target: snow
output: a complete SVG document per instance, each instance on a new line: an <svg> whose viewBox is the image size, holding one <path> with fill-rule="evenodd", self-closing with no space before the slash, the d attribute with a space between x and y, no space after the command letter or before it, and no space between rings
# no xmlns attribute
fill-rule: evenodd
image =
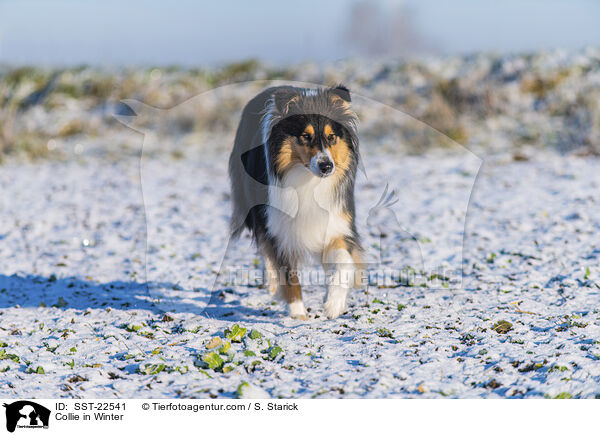
<svg viewBox="0 0 600 435"><path fill-rule="evenodd" d="M178 159L161 158L125 159L115 164L94 158L79 162L10 163L0 168L0 347L0 394L6 398L105 398L236 397L239 386L246 382L256 394L273 397L426 397L552 397L565 392L573 397L590 398L600 396L600 270L598 266L600 220L598 159L539 152L527 161L514 161L509 154L487 156L481 161L468 152L455 154L436 151L419 157L363 152L365 173L359 176L357 199L359 229L371 260L371 271L396 269L407 265L428 275L447 272L457 278L449 284L412 275L402 284L372 280L368 290L352 291L347 312L335 321L323 316L324 288L316 282L303 287L310 320L303 322L287 318L285 307L255 282L218 283L210 297L217 271L226 281L228 266L260 273L256 254L247 237L228 249L227 229L230 206L224 156ZM216 335L224 339L235 323L247 329L246 335L222 354L229 372L209 369L201 362L208 342ZM400 200L389 209L373 210L387 183ZM508 332L497 327L499 321L511 322ZM250 330L257 330L263 337L250 339ZM463 264L464 278L454 276Z"/></svg>

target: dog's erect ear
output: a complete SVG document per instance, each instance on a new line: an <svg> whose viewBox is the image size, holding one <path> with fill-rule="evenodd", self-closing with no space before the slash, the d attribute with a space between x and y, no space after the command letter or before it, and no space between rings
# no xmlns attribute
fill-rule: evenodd
<svg viewBox="0 0 600 435"><path fill-rule="evenodd" d="M279 114L285 115L289 109L289 105L297 100L300 95L295 89L291 88L281 88L276 90L273 95L273 99L275 108Z"/></svg>
<svg viewBox="0 0 600 435"><path fill-rule="evenodd" d="M329 93L330 92L334 95L349 103L351 102L351 98L349 89L343 85L342 86L341 84L336 86L329 89Z"/></svg>

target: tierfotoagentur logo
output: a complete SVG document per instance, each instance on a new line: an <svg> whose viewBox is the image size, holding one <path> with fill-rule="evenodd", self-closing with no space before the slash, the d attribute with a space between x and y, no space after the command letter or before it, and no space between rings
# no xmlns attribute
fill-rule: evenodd
<svg viewBox="0 0 600 435"><path fill-rule="evenodd" d="M49 422L51 411L45 407L34 402L22 400L23 401L17 401L10 404L2 404L5 408L6 422L6 428L10 433L14 432L16 428L24 428L29 429L42 428L47 429L49 426Z"/></svg>

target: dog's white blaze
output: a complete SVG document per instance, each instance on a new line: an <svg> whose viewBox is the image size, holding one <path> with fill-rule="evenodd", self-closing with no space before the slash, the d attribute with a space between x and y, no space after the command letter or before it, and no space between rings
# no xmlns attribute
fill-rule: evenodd
<svg viewBox="0 0 600 435"><path fill-rule="evenodd" d="M321 254L325 248L334 238L351 235L351 231L347 220L343 218L342 205L336 201L334 193L335 183L334 177L321 178L316 176L309 170L302 165L297 165L288 171L280 183L279 189L269 189L269 204L273 206L268 208L267 215L267 227L269 234L277 239L277 248L279 253L289 258L295 258L302 262ZM279 210L295 210L296 214L284 213ZM291 194L290 190L294 191L296 195Z"/></svg>

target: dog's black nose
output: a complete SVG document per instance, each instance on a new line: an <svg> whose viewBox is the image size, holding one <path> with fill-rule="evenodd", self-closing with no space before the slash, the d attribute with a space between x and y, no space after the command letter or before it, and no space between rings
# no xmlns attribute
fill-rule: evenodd
<svg viewBox="0 0 600 435"><path fill-rule="evenodd" d="M321 174L323 175L327 175L332 172L333 168L333 164L330 160L326 160L318 163L318 167Z"/></svg>

